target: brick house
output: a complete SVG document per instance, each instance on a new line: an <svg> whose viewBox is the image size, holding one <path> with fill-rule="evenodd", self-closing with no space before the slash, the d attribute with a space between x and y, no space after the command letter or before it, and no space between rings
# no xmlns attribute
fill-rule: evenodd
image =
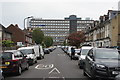
<svg viewBox="0 0 120 80"><path fill-rule="evenodd" d="M12 33L7 30L1 23L0 26L1 30L0 33L2 40L12 40Z"/></svg>
<svg viewBox="0 0 120 80"><path fill-rule="evenodd" d="M16 44L21 43L23 44L18 46L26 46L34 44L33 43L32 36L26 33L22 30L19 28L17 24L15 25L11 24L11 25L7 27L7 30L12 33L13 37L12 38L12 42L13 40Z"/></svg>

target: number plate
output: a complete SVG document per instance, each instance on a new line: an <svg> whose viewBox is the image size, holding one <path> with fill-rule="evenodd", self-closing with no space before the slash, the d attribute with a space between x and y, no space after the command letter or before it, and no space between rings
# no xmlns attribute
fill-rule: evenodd
<svg viewBox="0 0 120 80"><path fill-rule="evenodd" d="M8 68L5 66L0 66L0 68Z"/></svg>

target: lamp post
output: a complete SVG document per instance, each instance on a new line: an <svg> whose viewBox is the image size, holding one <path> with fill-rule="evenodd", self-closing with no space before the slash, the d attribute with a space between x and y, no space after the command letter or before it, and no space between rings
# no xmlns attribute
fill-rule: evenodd
<svg viewBox="0 0 120 80"><path fill-rule="evenodd" d="M26 29L25 26L25 20L31 18L33 18L33 16L29 17L24 18L24 29Z"/></svg>

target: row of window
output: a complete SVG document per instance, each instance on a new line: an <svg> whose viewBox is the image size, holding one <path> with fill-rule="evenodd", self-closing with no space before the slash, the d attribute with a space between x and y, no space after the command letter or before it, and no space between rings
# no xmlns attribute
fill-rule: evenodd
<svg viewBox="0 0 120 80"><path fill-rule="evenodd" d="M40 29L43 31L69 31L69 29Z"/></svg>
<svg viewBox="0 0 120 80"><path fill-rule="evenodd" d="M56 21L58 20L54 21L50 20L51 21L44 20L46 21L42 20L35 20L37 21L33 20L35 21L32 20L31 22L43 22L50 23L48 22L60 23L69 23L69 21Z"/></svg>
<svg viewBox="0 0 120 80"><path fill-rule="evenodd" d="M69 36L66 34L45 34L45 36Z"/></svg>
<svg viewBox="0 0 120 80"><path fill-rule="evenodd" d="M69 28L69 26L40 26L40 28Z"/></svg>
<svg viewBox="0 0 120 80"><path fill-rule="evenodd" d="M60 24L56 23L52 23L48 24L49 23L44 23L38 24L40 23L36 24L38 23L32 23L31 26L48 26L46 25L50 26L54 25L52 26L57 25L63 25L68 26L70 24L62 24L58 23Z"/></svg>
<svg viewBox="0 0 120 80"><path fill-rule="evenodd" d="M61 32L56 31L58 32L43 32L46 34L66 34L70 32L65 32L61 31Z"/></svg>
<svg viewBox="0 0 120 80"><path fill-rule="evenodd" d="M77 23L94 23L94 21L77 21Z"/></svg>

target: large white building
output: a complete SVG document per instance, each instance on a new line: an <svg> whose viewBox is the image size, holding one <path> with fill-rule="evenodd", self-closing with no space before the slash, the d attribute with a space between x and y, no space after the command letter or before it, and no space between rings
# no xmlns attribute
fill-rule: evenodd
<svg viewBox="0 0 120 80"><path fill-rule="evenodd" d="M76 32L79 31L86 30L86 28L94 26L94 20L81 20L81 18L77 18L76 15L72 15L68 18L62 19L47 19L35 18L33 17L29 20L28 25L30 25L26 28L32 31L34 28L39 28L37 27L41 28L41 29L44 33L45 36L51 36L53 38L54 44L54 45L63 44L64 40L65 42L66 37L68 37L70 33Z"/></svg>

